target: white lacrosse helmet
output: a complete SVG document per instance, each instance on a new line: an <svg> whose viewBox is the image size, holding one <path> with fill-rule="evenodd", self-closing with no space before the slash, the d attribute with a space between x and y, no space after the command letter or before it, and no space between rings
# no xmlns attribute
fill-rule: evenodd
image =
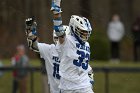
<svg viewBox="0 0 140 93"><path fill-rule="evenodd" d="M69 25L70 29L74 35L75 35L81 40L85 42L86 41L87 41L90 36L92 30L89 20L87 18L78 16L76 15L72 15L70 20Z"/></svg>
<svg viewBox="0 0 140 93"><path fill-rule="evenodd" d="M71 34L69 28L69 26L63 25L64 31L65 29L65 34L68 35L70 35ZM53 40L55 43L56 45L58 41L58 36L56 34L54 29L53 34Z"/></svg>

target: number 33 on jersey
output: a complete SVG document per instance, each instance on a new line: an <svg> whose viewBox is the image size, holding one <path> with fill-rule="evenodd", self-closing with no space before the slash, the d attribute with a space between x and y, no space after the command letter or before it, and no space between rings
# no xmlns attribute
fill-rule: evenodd
<svg viewBox="0 0 140 93"><path fill-rule="evenodd" d="M88 64L90 57L90 49L88 45L88 44L81 45L80 43L76 43L77 51L76 53L79 55L78 59L74 59L73 62L73 64L79 67L81 67L85 70L89 69L88 68Z"/></svg>

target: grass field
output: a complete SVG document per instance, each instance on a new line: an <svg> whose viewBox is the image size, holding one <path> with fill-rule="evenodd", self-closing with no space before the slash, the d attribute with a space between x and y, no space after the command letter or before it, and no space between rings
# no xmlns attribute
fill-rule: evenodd
<svg viewBox="0 0 140 93"><path fill-rule="evenodd" d="M109 76L109 93L140 93L140 73L110 73ZM96 61L90 65L92 65L92 67L140 67L140 63L126 62L122 62L118 64L113 64L109 62L104 62ZM95 93L106 93L104 92L105 84L104 86L105 82L105 74L101 72L97 73L95 73L95 82L94 89Z"/></svg>
<svg viewBox="0 0 140 93"><path fill-rule="evenodd" d="M109 76L109 93L140 93L140 73L110 73ZM96 61L92 62L92 60L90 63L92 67L140 67L140 63L126 62L121 62L117 64L113 64L109 62L105 61ZM1 77L0 78L0 93L11 93L12 87L12 76L11 72L5 72L3 76ZM95 79L94 90L95 93L105 93L105 85L104 87L105 81L105 74L102 72L96 72L94 76ZM42 93L42 80L41 73L37 72L35 72L34 77L34 93ZM31 65L35 66L39 66L40 64L39 60L31 60ZM10 65L10 60L3 60L4 65ZM28 93L30 93L30 76L28 80L29 81L28 86Z"/></svg>

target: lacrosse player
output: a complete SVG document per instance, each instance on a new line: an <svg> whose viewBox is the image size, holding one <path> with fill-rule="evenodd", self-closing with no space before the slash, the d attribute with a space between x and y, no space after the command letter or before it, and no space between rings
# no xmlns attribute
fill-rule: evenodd
<svg viewBox="0 0 140 93"><path fill-rule="evenodd" d="M53 18L54 29L56 34L59 38L58 49L58 53L61 61L60 62L59 73L61 77L59 87L61 91L61 93L94 93L91 87L89 80L90 79L88 75L90 69L88 64L90 56L90 46L88 42L87 41L90 36L92 29L90 24L87 18L78 16L76 15L72 15L70 19L69 25L69 29L71 33L71 35L65 35L65 32L63 24L62 26L61 9L60 4L61 0L52 0L52 3L51 10L53 13ZM91 73L90 73L91 75L93 74Z"/></svg>
<svg viewBox="0 0 140 93"><path fill-rule="evenodd" d="M58 87L60 78L59 72L59 68L60 60L58 56L57 49L56 45L58 41L58 37L54 34L56 33L53 33L53 39L55 43L56 44L51 44L51 45L44 43L39 43L37 40L37 36L36 27L37 25L33 18L27 18L25 24L26 22L26 32L28 45L30 49L38 53L40 53L42 59L43 57L45 60L45 64L48 76L48 80L50 87L50 92L53 93L60 93L59 89L60 90ZM65 31L66 29L65 33L68 34L70 33L68 31L70 30L66 30L67 28L67 26L65 26Z"/></svg>

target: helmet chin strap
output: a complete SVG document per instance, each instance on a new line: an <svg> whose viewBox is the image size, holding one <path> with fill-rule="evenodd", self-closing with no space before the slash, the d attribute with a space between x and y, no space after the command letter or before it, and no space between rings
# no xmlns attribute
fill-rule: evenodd
<svg viewBox="0 0 140 93"><path fill-rule="evenodd" d="M75 34L74 33L75 37L81 45L84 45L86 43L81 39L80 38L80 37Z"/></svg>
<svg viewBox="0 0 140 93"><path fill-rule="evenodd" d="M81 38L85 43L88 39L88 37L83 35L79 36L83 38Z"/></svg>

